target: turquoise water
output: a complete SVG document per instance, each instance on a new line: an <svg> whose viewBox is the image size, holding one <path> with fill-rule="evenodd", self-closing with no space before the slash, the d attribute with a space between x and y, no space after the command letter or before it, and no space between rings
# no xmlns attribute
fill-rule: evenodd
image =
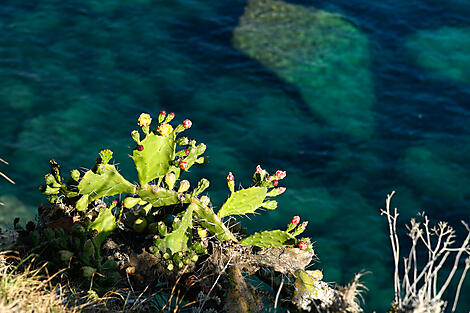
<svg viewBox="0 0 470 313"><path fill-rule="evenodd" d="M360 270L372 271L363 279L370 290L365 294L366 312L384 311L393 298L392 263L385 219L378 214L387 193L398 190L393 202L400 210L403 223L423 209L433 218L448 220L463 234L458 220L470 220L469 109L470 89L470 2L461 0L396 1L301 1L279 2L257 1L207 1L189 0L171 1L137 0L29 1L11 0L0 3L0 121L1 129L0 156L11 163L7 166L0 162L0 169L17 182L14 186L0 179L0 201L4 203L1 223L5 224L13 215L30 216L44 199L37 189L52 157L61 163L64 170L91 166L101 148L111 148L123 173L132 180L137 180L128 152L132 142L129 135L140 112L175 111L177 122L189 117L194 122L189 135L206 144L210 163L192 171L190 180L194 182L203 175L212 181L209 195L217 207L227 195L225 176L230 169L240 185L247 186L257 164L271 171L283 168L289 174L283 182L288 191L279 198L279 209L243 220L250 231L282 227L296 214L309 221L308 234L313 238L320 261L313 267L323 269L326 281L346 283ZM460 306L461 312L468 312L470 301L462 295ZM470 294L470 280L466 280L466 291Z"/></svg>

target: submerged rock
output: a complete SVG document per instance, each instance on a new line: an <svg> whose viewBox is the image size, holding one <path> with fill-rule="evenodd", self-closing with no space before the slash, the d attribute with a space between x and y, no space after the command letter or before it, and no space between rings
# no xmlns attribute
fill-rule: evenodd
<svg viewBox="0 0 470 313"><path fill-rule="evenodd" d="M313 113L317 115L331 125L355 137L369 137L373 130L373 117L372 106L375 100L371 75L369 69L368 39L353 24L337 14L274 0L250 0L233 35L233 43L235 48L242 51L276 73L283 80L296 86Z"/></svg>
<svg viewBox="0 0 470 313"><path fill-rule="evenodd" d="M444 27L437 29L419 31L408 38L406 45L408 51L416 63L423 68L433 74L452 79L466 83L470 83L470 27L454 28L456 27Z"/></svg>
<svg viewBox="0 0 470 313"><path fill-rule="evenodd" d="M470 184L470 179L466 176L462 166L454 162L449 162L445 156L426 147L413 147L408 149L403 160L405 173L407 176L419 190L426 196L453 202L452 203L463 201L467 198L469 194L467 186Z"/></svg>

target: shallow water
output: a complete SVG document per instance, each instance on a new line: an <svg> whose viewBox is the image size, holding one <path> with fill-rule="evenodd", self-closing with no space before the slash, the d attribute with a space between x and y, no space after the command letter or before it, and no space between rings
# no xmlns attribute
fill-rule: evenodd
<svg viewBox="0 0 470 313"><path fill-rule="evenodd" d="M16 186L0 180L0 200L7 205L1 209L7 212L14 210L26 218L44 199L37 189L52 157L61 163L64 170L92 166L99 150L107 147L115 151L115 159L125 176L136 181L135 172L127 155L132 144L129 134L141 112L175 111L177 122L189 117L194 125L189 135L207 144L210 164L192 171L190 181L206 176L213 182L209 194L217 207L227 195L225 176L230 169L240 185L247 186L257 163L269 170L285 169L289 173L283 184L289 189L279 199L279 208L242 221L251 230L284 227L294 213L309 221L308 234L315 242L320 261L314 268L323 268L325 280L346 283L360 270L372 271L363 279L370 290L365 294L366 312L384 311L393 298L392 263L385 219L378 214L387 192L398 190L394 200L404 222L419 211L426 210L434 220L447 219L463 234L458 220L470 220L470 164L469 100L470 92L470 2L460 0L396 1L289 1L290 14L274 14L260 24L250 13L246 1L106 1L88 0L24 2L11 0L0 3L0 121L1 129L0 156L10 162L9 167L0 163L0 169L16 181ZM281 20L286 31L278 36L268 26L270 17L276 24ZM462 295L460 309L468 313L470 301ZM470 294L470 283L467 279L466 290Z"/></svg>

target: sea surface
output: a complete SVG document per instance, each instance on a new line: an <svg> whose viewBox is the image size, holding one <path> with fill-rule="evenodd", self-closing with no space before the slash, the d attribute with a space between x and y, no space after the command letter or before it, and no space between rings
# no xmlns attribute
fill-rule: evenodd
<svg viewBox="0 0 470 313"><path fill-rule="evenodd" d="M387 194L396 189L392 204L400 213L399 225L404 255L409 247L403 225L419 212L426 211L433 223L444 219L456 228L459 242L466 234L459 220L470 220L470 0L338 0L322 1L220 0L216 1L182 0L167 1L147 0L44 0L40 1L5 0L0 2L0 156L10 164L0 163L0 170L16 181L15 186L0 178L1 225L5 228L17 214L27 221L45 199L38 190L51 158L56 158L65 173L79 167L92 167L100 149L111 148L122 175L136 182L136 173L128 154L133 145L130 135L141 111L156 115L160 110L176 113L176 123L188 118L194 123L187 135L207 144L209 163L191 170L187 178L193 182L204 176L211 180L208 194L217 210L228 195L225 178L230 170L235 176L236 184L247 187L257 164L269 171L287 170L287 177L279 184L288 188L279 198L279 208L241 219L249 231L284 228L294 214L309 222L306 234L312 238L319 259L311 269L322 269L326 281L347 284L358 271L369 271L362 280L369 289L364 295L366 312L384 312L393 299L393 262L385 217L379 214ZM466 279L458 312L468 312L470 307L470 279ZM452 291L445 295L452 306Z"/></svg>

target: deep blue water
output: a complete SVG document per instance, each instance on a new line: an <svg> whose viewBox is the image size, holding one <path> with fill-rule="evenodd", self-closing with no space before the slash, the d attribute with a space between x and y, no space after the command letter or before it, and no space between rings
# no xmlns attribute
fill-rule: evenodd
<svg viewBox="0 0 470 313"><path fill-rule="evenodd" d="M365 295L366 311L384 311L393 299L392 262L385 219L378 214L387 193L398 190L393 202L400 210L403 223L420 211L426 211L433 220L448 220L464 236L459 220L470 220L470 168L468 156L470 152L470 1L404 1L290 1L294 17L280 21L274 14L275 25L281 25L278 35L264 29L254 14L248 24L242 17L250 14L246 1L160 1L146 0L22 1L3 1L0 5L0 122L1 128L0 157L10 162L9 166L0 163L0 169L16 181L16 186L0 180L0 201L4 203L3 225L14 215L28 216L44 199L37 189L48 169L48 160L53 156L66 171L92 165L100 148L111 148L125 177L136 180L135 172L127 155L132 144L129 134L141 112L156 113L163 109L175 112L177 122L189 117L194 123L188 135L207 144L210 163L192 171L189 179L194 182L203 175L212 181L209 195L217 208L227 195L225 176L231 170L240 185L247 186L257 164L271 171L283 168L289 174L283 182L288 191L279 198L279 208L242 221L250 231L282 227L296 214L309 221L308 234L315 242L320 262L313 267L323 269L325 280L345 284L360 270L372 271L363 279L370 290ZM327 33L319 32L319 22L309 17L314 7L327 12L321 20ZM468 279L460 305L461 312L469 312L470 283ZM246 40L247 30L254 40Z"/></svg>

